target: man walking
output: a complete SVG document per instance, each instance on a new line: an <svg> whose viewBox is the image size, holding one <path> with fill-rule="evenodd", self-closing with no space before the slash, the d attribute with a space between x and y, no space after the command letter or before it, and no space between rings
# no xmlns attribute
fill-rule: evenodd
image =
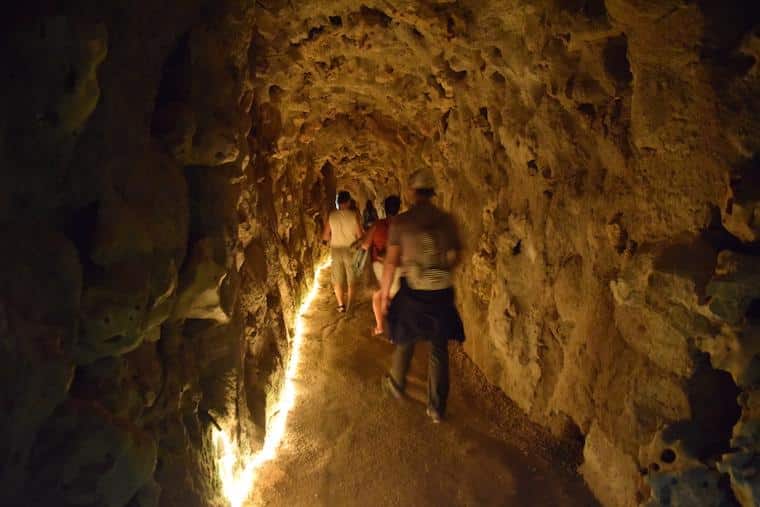
<svg viewBox="0 0 760 507"><path fill-rule="evenodd" d="M391 224L381 286L381 309L387 316L389 339L397 345L393 355L391 371L383 380L384 387L397 398L402 398L406 385L406 378L417 341L426 340L431 342L428 375L428 404L427 413L435 423L440 422L445 413L449 387L448 340L464 341L464 331L461 319L455 306L452 271L459 261L462 247L458 229L452 216L431 203L435 193L435 178L430 170L422 169L413 173L409 180L409 199L412 204L411 210L397 216ZM391 301L390 294L395 268L400 265L402 269L401 288Z"/></svg>
<svg viewBox="0 0 760 507"><path fill-rule="evenodd" d="M352 265L353 258L351 245L362 236L361 228L356 213L349 208L352 199L349 191L340 191L336 199L338 209L330 213L323 232L323 241L330 241L332 265L332 280L338 305L338 311L342 313L351 307L354 297L354 285L355 275ZM347 287L347 299L344 298L344 291Z"/></svg>

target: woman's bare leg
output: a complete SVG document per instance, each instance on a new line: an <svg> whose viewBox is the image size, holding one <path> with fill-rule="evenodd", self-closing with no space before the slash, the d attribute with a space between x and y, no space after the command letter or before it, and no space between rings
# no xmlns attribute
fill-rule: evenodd
<svg viewBox="0 0 760 507"><path fill-rule="evenodd" d="M375 319L376 323L374 334L379 334L383 332L383 324L381 304L381 293L379 289L373 293L372 300L372 306Z"/></svg>

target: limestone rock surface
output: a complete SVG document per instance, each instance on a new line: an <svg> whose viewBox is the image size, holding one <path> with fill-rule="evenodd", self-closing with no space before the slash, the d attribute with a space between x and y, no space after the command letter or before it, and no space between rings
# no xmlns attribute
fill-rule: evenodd
<svg viewBox="0 0 760 507"><path fill-rule="evenodd" d="M96 504L111 507L126 505L152 476L156 465L156 443L150 435L134 427L125 420L117 419L96 404L72 401L61 406L40 431L31 452L28 497L41 505L57 503L68 506Z"/></svg>
<svg viewBox="0 0 760 507"><path fill-rule="evenodd" d="M264 145L249 135L254 122L251 41L254 23L252 2L238 0L155 3L141 0L126 6L74 1L57 7L48 2L11 9L3 19L1 53L10 70L0 80L0 229L2 233L0 285L0 331L2 338L3 405L0 480L8 505L24 505L32 497L38 504L148 507L226 504L219 489L211 430L221 425L242 436L241 445L255 450L265 435L265 423L289 351L287 325L306 286L316 240L313 214L328 199L313 176L308 191L302 192L298 178L288 183L269 178L268 158L250 156ZM247 268L261 262L272 266L264 278ZM289 211L280 226L275 206ZM280 271L280 257L298 259ZM252 244L267 245L260 251L247 248Z"/></svg>
<svg viewBox="0 0 760 507"><path fill-rule="evenodd" d="M254 107L260 118L252 133L265 142L275 180L328 171L361 202L399 191L411 170L432 167L439 183L437 202L457 215L465 239L467 255L458 275L458 298L469 338L464 348L490 379L542 425L566 427L568 420L586 438L584 476L605 505L666 504L666 496L685 505L700 498L691 479L666 493L654 486L668 481L642 478L651 442L664 431L669 446L682 445L685 453L666 477L706 477L717 498L731 498L714 464L731 448L729 435L740 414L735 395L756 383L756 300L753 266L758 256L755 217L758 132L758 8L745 2L643 2L631 0L558 1L352 2L337 0L268 5L255 11Z"/></svg>
<svg viewBox="0 0 760 507"><path fill-rule="evenodd" d="M287 362L293 318L322 251L317 241L337 189L349 189L359 203L400 192L409 173L429 166L437 176L437 203L455 214L467 247L457 277L458 302L468 337L465 353L536 422L584 440L584 477L604 505L756 504L758 345L758 172L760 168L760 9L755 1L607 0L321 0L251 2L246 0L102 3L77 1L21 4L0 18L4 72L0 80L0 341L2 460L0 483L13 504L40 480L72 505L225 505L215 475L211 433L215 425L229 429L250 449L258 448ZM50 451L66 431L73 439L57 454Z"/></svg>

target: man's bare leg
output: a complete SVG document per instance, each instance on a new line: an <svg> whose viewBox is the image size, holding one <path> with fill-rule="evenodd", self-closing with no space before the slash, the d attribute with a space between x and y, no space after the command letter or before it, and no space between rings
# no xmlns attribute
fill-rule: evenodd
<svg viewBox="0 0 760 507"><path fill-rule="evenodd" d="M339 307L343 307L344 305L344 291L342 285L338 284L334 284L334 290L337 302Z"/></svg>
<svg viewBox="0 0 760 507"><path fill-rule="evenodd" d="M351 284L348 284L348 292L346 308L347 310L351 307L354 300L354 284L349 283Z"/></svg>

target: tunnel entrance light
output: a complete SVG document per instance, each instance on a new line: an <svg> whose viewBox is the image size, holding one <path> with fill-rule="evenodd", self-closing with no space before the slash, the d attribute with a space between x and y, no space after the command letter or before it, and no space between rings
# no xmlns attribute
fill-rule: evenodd
<svg viewBox="0 0 760 507"><path fill-rule="evenodd" d="M267 421L265 441L262 448L256 453L247 452L240 446L240 442L230 435L231 431L214 429L212 437L220 480L222 484L222 492L232 507L243 507L253 491L258 470L267 462L275 458L286 430L288 414L294 405L297 394L294 380L297 375L300 362L301 347L305 331L304 317L316 296L319 288L318 281L322 271L329 265L329 260L320 263L315 269L314 280L295 317L294 334L291 343L291 352L279 397L273 409L271 418Z"/></svg>

